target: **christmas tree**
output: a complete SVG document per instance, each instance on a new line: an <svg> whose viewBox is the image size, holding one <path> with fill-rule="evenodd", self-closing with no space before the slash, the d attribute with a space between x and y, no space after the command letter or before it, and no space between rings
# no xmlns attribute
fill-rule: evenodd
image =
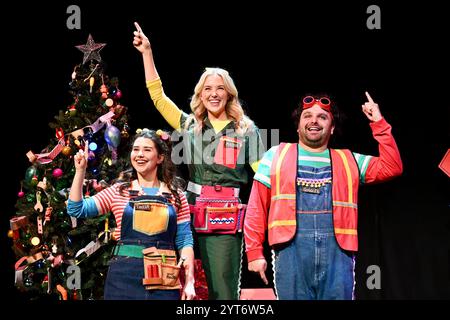
<svg viewBox="0 0 450 320"><path fill-rule="evenodd" d="M66 110L60 110L49 125L55 132L48 145L42 152L37 154L31 151L27 155L31 164L25 172L16 204L16 214L10 220L10 230L8 235L12 240L12 247L17 259L15 267L15 286L30 299L48 298L53 299L103 299L103 286L114 243L110 230L116 225L113 216L109 214L87 219L72 218L67 214L66 205L73 177L75 172L73 160L74 154L88 143L89 151L89 161L84 190L86 197L92 195L113 183L119 173L128 167L128 125L127 108L120 103L121 95L118 78L109 78L105 73L106 65L102 62L99 52L106 44L94 42L90 34L87 43L76 47L84 53L83 62L74 67L68 90L72 98Z"/></svg>

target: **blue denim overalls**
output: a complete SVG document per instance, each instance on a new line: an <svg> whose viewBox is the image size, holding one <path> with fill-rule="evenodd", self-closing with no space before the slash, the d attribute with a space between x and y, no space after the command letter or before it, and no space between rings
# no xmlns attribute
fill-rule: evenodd
<svg viewBox="0 0 450 320"><path fill-rule="evenodd" d="M105 284L104 297L105 300L177 300L181 297L179 290L146 290L142 282L144 275L144 269L142 249L154 246L160 249L174 249L176 231L177 229L177 215L173 205L164 197L155 195L159 188L144 188L145 195L135 197L131 197L129 202L126 206L122 217L121 232L121 238L114 252L115 256L111 260ZM160 203L165 204L164 209L159 212L158 216L153 215L139 210L134 210L137 202L141 208L144 204Z"/></svg>
<svg viewBox="0 0 450 320"><path fill-rule="evenodd" d="M297 228L295 238L282 248L275 249L275 288L279 299L296 300L311 300L352 299L354 284L354 263L353 254L342 250L337 243L334 234L331 192L331 166L319 168L299 165L297 177L296 206L297 210L296 217ZM304 186L306 181L310 182L308 186Z"/></svg>

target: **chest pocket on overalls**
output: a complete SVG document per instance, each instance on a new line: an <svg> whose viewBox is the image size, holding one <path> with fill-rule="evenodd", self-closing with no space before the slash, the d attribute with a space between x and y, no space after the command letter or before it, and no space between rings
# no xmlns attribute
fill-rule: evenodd
<svg viewBox="0 0 450 320"><path fill-rule="evenodd" d="M237 161L242 145L242 141L236 138L231 138L223 135L220 139L215 155L214 159L214 163L218 164L223 165L230 168L235 169Z"/></svg>
<svg viewBox="0 0 450 320"><path fill-rule="evenodd" d="M144 199L142 200L134 201L133 212L133 230L149 235L154 235L162 233L167 231L169 220L169 211L168 204L166 203L155 200Z"/></svg>

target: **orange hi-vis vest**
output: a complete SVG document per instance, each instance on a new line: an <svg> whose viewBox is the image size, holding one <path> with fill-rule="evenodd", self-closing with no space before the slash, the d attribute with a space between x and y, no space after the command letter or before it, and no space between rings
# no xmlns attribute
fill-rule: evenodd
<svg viewBox="0 0 450 320"><path fill-rule="evenodd" d="M298 152L298 145L295 143L281 143L273 159L270 176L271 180L271 201L268 220L268 238L270 246L287 242L291 240L294 236L296 231L296 187ZM357 201L359 182L359 170L356 162L350 150L330 149L332 173L332 202L334 230L337 241L340 247L345 250L353 251L357 251L358 247L357 232Z"/></svg>

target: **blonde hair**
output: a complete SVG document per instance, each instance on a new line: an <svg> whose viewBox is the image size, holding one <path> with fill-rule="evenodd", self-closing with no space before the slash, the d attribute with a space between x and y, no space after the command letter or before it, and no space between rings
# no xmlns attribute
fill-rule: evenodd
<svg viewBox="0 0 450 320"><path fill-rule="evenodd" d="M233 80L227 71L221 68L205 68L205 69L194 89L194 93L191 99L190 107L192 111L185 123L185 129L188 129L191 122L195 122L194 132L200 133L204 124L204 119L207 115L207 111L200 98L201 93L207 77L213 75L217 75L223 78L225 89L229 96L225 109L227 116L234 122L237 133L244 134L247 130L253 126L253 121L245 115L244 111L238 98L238 92Z"/></svg>

